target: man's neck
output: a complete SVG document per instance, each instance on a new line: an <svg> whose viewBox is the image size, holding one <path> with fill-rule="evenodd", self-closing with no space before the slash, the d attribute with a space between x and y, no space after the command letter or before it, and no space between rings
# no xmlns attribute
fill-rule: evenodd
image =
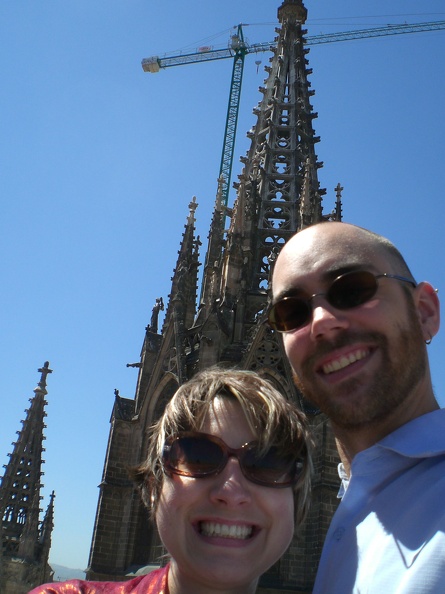
<svg viewBox="0 0 445 594"><path fill-rule="evenodd" d="M348 475L350 475L352 461L356 454L372 446L402 426L416 418L440 408L432 392L431 397L425 399L421 405L413 408L412 410L394 411L394 413L381 421L372 423L358 428L347 428L339 426L332 422L332 427L336 443L340 458Z"/></svg>

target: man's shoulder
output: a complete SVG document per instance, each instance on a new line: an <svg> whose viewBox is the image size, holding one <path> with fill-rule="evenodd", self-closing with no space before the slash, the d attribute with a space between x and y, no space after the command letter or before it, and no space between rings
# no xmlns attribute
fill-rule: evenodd
<svg viewBox="0 0 445 594"><path fill-rule="evenodd" d="M445 453L445 409L438 409L418 417L403 425L376 444L379 447L393 451L409 457L415 457L422 458L438 456Z"/></svg>

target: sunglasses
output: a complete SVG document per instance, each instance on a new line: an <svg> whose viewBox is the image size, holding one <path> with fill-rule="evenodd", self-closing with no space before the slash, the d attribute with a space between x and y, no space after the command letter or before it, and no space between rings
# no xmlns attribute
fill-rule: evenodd
<svg viewBox="0 0 445 594"><path fill-rule="evenodd" d="M242 447L235 449L228 447L223 440L215 436L197 432L182 432L167 442L164 447L163 456L163 462L166 473L196 478L203 478L218 475L225 467L230 457L235 457L238 461L244 477L253 483L267 487L282 488L294 485L300 476L303 466L303 461L293 454L285 454L278 448L273 446L264 452L258 446L257 442L246 443Z"/></svg>
<svg viewBox="0 0 445 594"><path fill-rule="evenodd" d="M312 301L315 297L323 296L330 305L340 310L347 310L360 306L373 298L378 288L378 278L388 278L409 283L416 288L416 281L400 276L387 273L376 275L368 271L361 271L352 271L339 276L333 281L325 293L317 293L308 298L293 296L284 297L272 305L268 315L268 324L275 330L279 332L287 332L301 328L310 322L313 310Z"/></svg>

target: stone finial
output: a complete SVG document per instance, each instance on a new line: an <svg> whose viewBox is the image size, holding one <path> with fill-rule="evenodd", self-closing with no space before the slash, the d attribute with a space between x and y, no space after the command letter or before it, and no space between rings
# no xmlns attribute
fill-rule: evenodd
<svg viewBox="0 0 445 594"><path fill-rule="evenodd" d="M296 22L304 24L307 18L307 10L304 5L302 0L284 0L282 5L278 8L278 18L281 24L285 21Z"/></svg>
<svg viewBox="0 0 445 594"><path fill-rule="evenodd" d="M337 201L341 200L342 196L342 192L344 188L342 187L340 183L339 182L335 188Z"/></svg>
<svg viewBox="0 0 445 594"><path fill-rule="evenodd" d="M46 388L47 382L46 384L46 379L48 374L52 373L52 371L49 367L49 361L46 361L43 366L43 367L38 369L38 373L39 371L41 373L41 377L39 382L37 386L34 390L35 393L40 392L46 394L47 394Z"/></svg>

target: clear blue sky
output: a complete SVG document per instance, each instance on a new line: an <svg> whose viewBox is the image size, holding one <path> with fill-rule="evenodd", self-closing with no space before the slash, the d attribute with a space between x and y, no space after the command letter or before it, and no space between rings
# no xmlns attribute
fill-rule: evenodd
<svg viewBox="0 0 445 594"><path fill-rule="evenodd" d="M246 22L245 35L250 43L274 40L278 0L173 1L57 0L8 2L0 1L1 126L0 323L2 342L2 412L0 416L0 461L5 464L39 375L36 370L48 359L55 373L49 375L43 508L47 506L49 491L56 490L52 562L84 569L87 564L115 389L126 397L133 398L138 371L125 365L138 361L144 334L156 296L166 298L191 197L198 197L197 225L204 247L215 197L232 64L230 60L171 68L155 75L143 73L140 63L143 57L204 45L225 46L233 26ZM343 184L344 219L387 235L403 251L419 281L427 279L444 292L444 208L445 166L444 81L445 31L313 46L309 54L314 110L320 114L313 124L321 140L317 153L325 165L319 174L322 187L326 187L325 211L333 209L335 184ZM371 3L352 0L307 0L309 35L396 23L445 20L444 0L375 0ZM247 56L234 168L235 178L241 169L238 158L247 151L246 132L255 121L251 109L258 103L269 54ZM443 369L444 331L430 345L433 379L440 402L445 405L445 374Z"/></svg>

